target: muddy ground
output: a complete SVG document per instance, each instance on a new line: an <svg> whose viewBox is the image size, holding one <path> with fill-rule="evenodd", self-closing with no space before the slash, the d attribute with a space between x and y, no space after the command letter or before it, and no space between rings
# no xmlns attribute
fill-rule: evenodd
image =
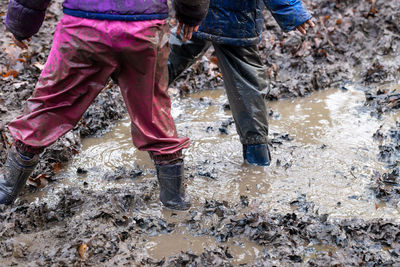
<svg viewBox="0 0 400 267"><path fill-rule="evenodd" d="M110 183L133 178L129 186L109 188L102 191L94 190L84 182L59 188L54 175L81 150L81 137L98 136L110 130L117 120L125 116L125 107L119 94L118 87L110 82L73 131L45 151L41 161L22 197L14 207L0 206L0 261L2 265L60 266L111 265L207 265L228 266L235 265L232 241L239 243L245 240L261 248L257 257L245 264L254 266L291 265L394 265L399 264L400 248L400 227L398 222L385 220L337 219L317 212L311 203L300 197L292 200L296 208L289 214L270 213L266 214L250 203L244 194L237 203L207 199L187 213L180 214L166 211L162 214L147 211L158 206L156 179L136 180L144 174L154 174L154 170L136 167L98 175ZM292 33L282 33L270 15L266 12L266 29L260 50L271 80L270 100L304 96L315 91L333 87L346 90L349 85L356 86L366 93L366 106L373 116L383 117L399 108L396 92L385 90L385 84L398 83L400 75L400 2L396 0L371 2L351 0L306 1L312 9L317 27L305 37ZM21 51L11 45L6 35L0 38L0 163L4 162L6 148L12 143L6 127L8 122L22 111L24 102L31 94L47 56L56 23L61 14L59 1L55 1L49 10L44 24L39 34L32 38L29 51ZM376 172L371 179L371 190L377 198L391 205L398 205L400 123L388 131L378 129L374 137L380 152L376 159L388 165L385 173ZM202 252L185 251L159 260L149 255L143 245L151 237L175 232L182 228L191 237L208 237L217 241L216 245L205 248ZM189 70L170 88L172 95L187 97L195 91L212 89L224 86L211 49L200 61ZM279 150L279 142L290 142L290 137L283 133L271 137L273 147ZM216 160L211 158L195 165L205 165L203 175L214 175L206 168ZM218 122L221 135L233 123L229 120ZM3 23L7 0L0 0L0 15ZM39 191L47 195L31 201L26 197ZM80 169L77 175L88 170ZM6 31L2 24L1 31Z"/></svg>

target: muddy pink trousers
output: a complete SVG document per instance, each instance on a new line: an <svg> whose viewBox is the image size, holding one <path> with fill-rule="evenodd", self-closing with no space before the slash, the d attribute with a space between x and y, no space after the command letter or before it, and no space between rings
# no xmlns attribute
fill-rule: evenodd
<svg viewBox="0 0 400 267"><path fill-rule="evenodd" d="M27 100L24 113L9 124L9 130L16 141L16 145L21 152L39 153L73 128L79 121L96 96L101 92L111 75L118 83L131 119L133 144L140 150L148 151L155 160L173 159L181 156L181 150L189 146L189 138L178 138L175 124L171 115L171 103L167 91L168 76L167 61L169 53L168 34L168 24L163 20L136 21L132 22L122 21L110 21L86 19L65 15L59 23L56 30L52 48L33 95Z"/></svg>

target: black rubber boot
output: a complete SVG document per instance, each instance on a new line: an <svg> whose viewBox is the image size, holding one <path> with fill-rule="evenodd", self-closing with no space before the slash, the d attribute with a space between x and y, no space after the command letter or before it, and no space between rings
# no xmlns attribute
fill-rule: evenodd
<svg viewBox="0 0 400 267"><path fill-rule="evenodd" d="M28 178L31 174L35 168L39 160L39 156L35 155L32 159L28 160L22 159L20 155L14 146L9 150L7 159L4 165L0 171L0 204L10 205L14 202L18 195L22 190L25 185Z"/></svg>
<svg viewBox="0 0 400 267"><path fill-rule="evenodd" d="M185 189L183 184L184 174L184 162L179 163L166 165L160 165L156 164L157 175L160 187L160 199L164 206L171 209L178 210L185 210L189 209L191 205L190 202L189 197L185 195Z"/></svg>
<svg viewBox="0 0 400 267"><path fill-rule="evenodd" d="M249 164L261 166L269 166L271 161L271 157L269 149L267 144L258 144L254 145L243 145L243 154L244 160L246 160Z"/></svg>

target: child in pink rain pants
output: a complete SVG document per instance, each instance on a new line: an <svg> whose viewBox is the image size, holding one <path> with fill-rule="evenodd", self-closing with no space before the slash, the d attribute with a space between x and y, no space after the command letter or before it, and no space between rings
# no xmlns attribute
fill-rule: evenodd
<svg viewBox="0 0 400 267"><path fill-rule="evenodd" d="M37 164L41 152L74 127L111 76L118 82L131 119L132 138L135 145L139 150L148 151L155 163L160 189L160 200L168 208L184 210L189 208L190 203L182 188L183 172L182 150L190 145L188 138L179 138L170 112L171 106L166 90L168 81L167 60L169 55L167 18L168 14L167 0L128 0L124 1L114 0L65 0L63 5L65 14L59 23L54 36L53 45L32 97L27 100L24 112L7 126L16 143L9 151L7 160L0 172L0 204L12 204L20 192ZM6 19L6 26L13 35L14 42L22 48L26 45L21 41L28 38L38 31L42 23L50 0L11 0ZM174 2L179 24L184 26L186 35L190 37L193 31L201 22L207 12L209 0L178 0Z"/></svg>

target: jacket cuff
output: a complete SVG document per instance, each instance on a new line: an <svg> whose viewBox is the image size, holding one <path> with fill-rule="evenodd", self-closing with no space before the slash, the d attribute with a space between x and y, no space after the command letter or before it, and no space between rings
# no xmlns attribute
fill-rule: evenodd
<svg viewBox="0 0 400 267"><path fill-rule="evenodd" d="M301 0L295 0L290 4L286 4L276 5L275 3L271 4L272 1L266 1L268 8L271 12L273 16L282 29L282 30L287 32L294 30L299 26L303 24L307 21L313 17ZM288 1L274 1L277 2L281 2L288 3Z"/></svg>
<svg viewBox="0 0 400 267"><path fill-rule="evenodd" d="M191 26L195 26L200 25L202 21L205 17L207 15L209 4L209 0L196 0L192 1L186 0L175 0L174 2L174 6L176 13L176 18L180 21L187 25Z"/></svg>
<svg viewBox="0 0 400 267"><path fill-rule="evenodd" d="M6 28L12 33L17 40L21 41L30 37L38 32L44 20L45 14L45 10L37 10L28 8L24 6L15 0L10 0L8 8L8 12L6 16L5 23Z"/></svg>

